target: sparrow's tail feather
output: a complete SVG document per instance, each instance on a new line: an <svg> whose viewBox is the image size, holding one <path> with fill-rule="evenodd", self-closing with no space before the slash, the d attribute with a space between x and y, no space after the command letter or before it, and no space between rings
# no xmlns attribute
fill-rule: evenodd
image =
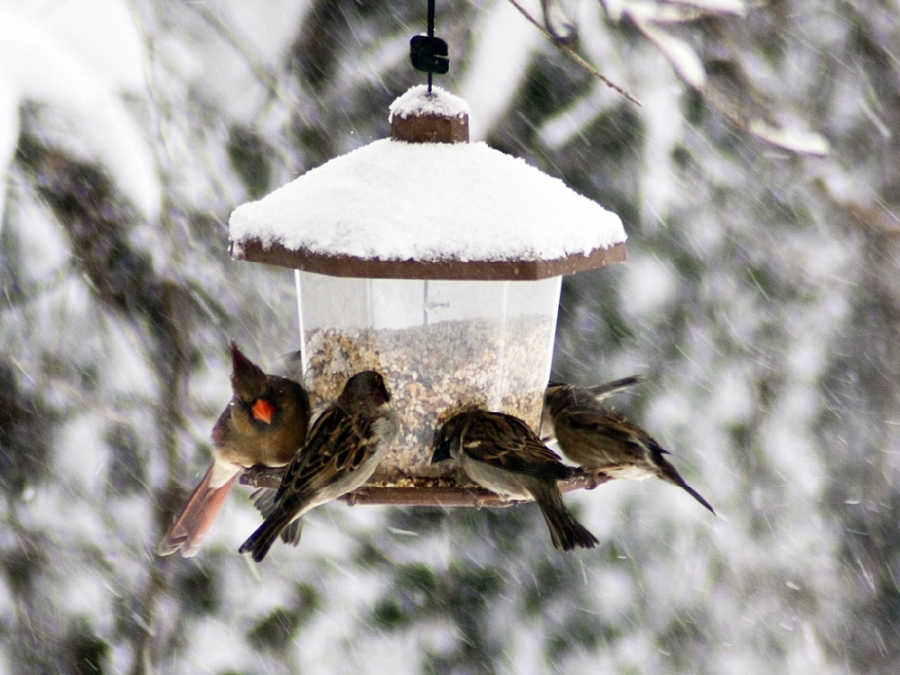
<svg viewBox="0 0 900 675"><path fill-rule="evenodd" d="M282 532L280 536L285 545L298 546L302 532L303 518L298 518L290 523Z"/></svg>
<svg viewBox="0 0 900 675"><path fill-rule="evenodd" d="M598 403L609 397L647 380L643 375L634 375L603 384L587 388L586 390Z"/></svg>
<svg viewBox="0 0 900 675"><path fill-rule="evenodd" d="M554 547L568 551L577 547L589 549L597 546L599 542L594 535L578 522L565 507L559 490L554 485L539 489L537 494L532 490L533 495L541 510L549 529Z"/></svg>
<svg viewBox="0 0 900 675"><path fill-rule="evenodd" d="M714 515L716 515L712 506L695 490L687 484L674 467L665 458L657 457L657 463L660 467L662 471L662 479L685 490Z"/></svg>
<svg viewBox="0 0 900 675"><path fill-rule="evenodd" d="M219 487L209 487L215 464L212 464L195 489L158 546L157 553L162 557L180 550L182 557L193 557L198 551L200 544L215 520L231 487L240 474L237 473Z"/></svg>
<svg viewBox="0 0 900 675"><path fill-rule="evenodd" d="M691 487L685 483L680 486L685 490L714 515L716 515L716 513L711 505L695 490Z"/></svg>
<svg viewBox="0 0 900 675"><path fill-rule="evenodd" d="M261 562L265 557L278 536L293 524L291 520L297 512L291 511L279 511L270 515L262 524L240 547L239 554L250 553L252 558L256 562Z"/></svg>
<svg viewBox="0 0 900 675"><path fill-rule="evenodd" d="M255 507L260 511L264 519L267 519L271 514L275 512L275 496L278 490L267 488L260 488L249 497L253 502ZM281 533L281 539L288 545L297 546L300 540L302 531L303 518L298 518L290 523Z"/></svg>

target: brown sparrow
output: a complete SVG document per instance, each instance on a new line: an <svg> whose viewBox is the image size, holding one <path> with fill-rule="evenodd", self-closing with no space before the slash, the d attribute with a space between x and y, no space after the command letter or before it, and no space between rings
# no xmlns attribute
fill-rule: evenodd
<svg viewBox="0 0 900 675"><path fill-rule="evenodd" d="M266 374L254 364L232 343L231 348L233 368L231 379L233 397L214 425L211 436L214 447L213 462L164 537L158 548L158 555L168 555L180 550L182 557L194 557L202 540L214 521L230 488L245 469L255 465L275 467L288 464L305 441L309 423L310 409L307 392L299 383L286 378Z"/></svg>
<svg viewBox="0 0 900 675"><path fill-rule="evenodd" d="M553 544L557 549L570 550L576 547L592 548L600 542L565 509L557 481L572 478L579 471L561 463L559 457L545 446L525 422L508 414L478 410L460 412L447 420L435 435L435 447L432 464L452 457L471 480L503 496L516 499L534 499L541 511L549 528Z"/></svg>
<svg viewBox="0 0 900 675"><path fill-rule="evenodd" d="M714 510L702 496L687 484L663 454L670 454L642 429L617 412L603 405L591 389L582 389L563 384L551 383L546 390L543 416L551 421L554 435L565 457L587 469L597 469L614 478L636 480L642 480L653 476L684 489L706 508L715 514Z"/></svg>
<svg viewBox="0 0 900 675"><path fill-rule="evenodd" d="M369 479L399 430L399 422L390 405L390 395L380 374L374 371L363 371L350 378L336 402L321 414L312 427L307 443L295 456L284 475L270 511L264 522L240 547L240 553L249 553L256 562L262 561L276 538L291 524L312 508L337 498L359 487Z"/></svg>
<svg viewBox="0 0 900 675"><path fill-rule="evenodd" d="M580 399L599 403L607 398L644 381L645 377L641 375L634 375L596 386L577 389ZM553 418L545 398L545 405L543 405L540 429L540 438L545 443L550 443L556 439ZM553 387L563 386L552 382L548 386L548 391Z"/></svg>

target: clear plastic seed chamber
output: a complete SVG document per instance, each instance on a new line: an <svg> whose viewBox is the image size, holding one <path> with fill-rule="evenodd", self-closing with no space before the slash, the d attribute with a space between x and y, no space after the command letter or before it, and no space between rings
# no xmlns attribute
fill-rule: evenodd
<svg viewBox="0 0 900 675"><path fill-rule="evenodd" d="M298 283L304 363L308 386L322 400L335 400L350 375L371 368L382 373L390 384L401 426L398 442L376 477L394 484L413 476L440 476L440 468L430 464L431 442L436 427L451 413L469 405L515 414L536 429L540 421L543 395L549 376L561 277L535 281L478 281L349 279L299 272Z"/></svg>
<svg viewBox="0 0 900 675"><path fill-rule="evenodd" d="M314 398L326 405L337 397L350 375L371 368L385 376L402 426L396 442L367 486L351 499L375 503L483 503L486 497L458 478L451 466L430 464L433 436L442 421L463 407L474 406L514 414L538 430L544 393L549 378L562 276L624 259L624 232L619 217L523 162L478 143L468 144L468 108L463 101L442 91L416 87L391 106L392 137L368 145L318 167L261 200L238 207L230 218L231 252L234 258L295 268L305 383Z"/></svg>

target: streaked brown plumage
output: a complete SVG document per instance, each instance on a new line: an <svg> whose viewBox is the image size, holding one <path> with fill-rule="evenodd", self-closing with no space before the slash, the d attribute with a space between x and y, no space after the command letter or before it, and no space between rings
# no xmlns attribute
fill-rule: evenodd
<svg viewBox="0 0 900 675"><path fill-rule="evenodd" d="M307 442L291 463L284 475L270 512L263 524L240 546L240 553L249 553L256 562L262 561L274 541L286 528L311 509L336 498L359 487L371 476L385 452L399 432L399 422L390 405L390 395L380 374L374 371L363 371L349 379L337 401L318 417L312 428Z"/></svg>
<svg viewBox="0 0 900 675"><path fill-rule="evenodd" d="M604 405L592 389L581 389L567 385L551 383L545 392L544 417L552 422L552 431L565 457L587 469L599 469L611 477L635 480L655 477L684 489L708 510L715 513L712 507L700 494L687 484L664 455L669 453L641 428L616 411ZM611 383L600 387L607 387L612 392L620 390ZM630 378L616 382L624 382Z"/></svg>
<svg viewBox="0 0 900 675"><path fill-rule="evenodd" d="M639 375L633 375L596 386L574 389L577 393L578 400L586 405L593 405L601 403L605 399L644 381L646 377ZM544 443L550 443L556 439L553 418L545 398L545 404L542 410L542 416L539 436ZM567 386L554 383L549 383L547 391L562 386Z"/></svg>
<svg viewBox="0 0 900 675"><path fill-rule="evenodd" d="M178 550L184 558L194 556L216 517L230 488L245 469L255 465L282 466L290 462L306 438L310 414L308 395L300 384L290 379L266 374L254 364L232 343L231 347L233 368L231 378L233 397L214 425L212 436L214 451L213 462L189 498L158 547L158 555L170 555Z"/></svg>
<svg viewBox="0 0 900 675"><path fill-rule="evenodd" d="M561 463L559 457L545 446L525 422L511 415L480 410L472 410L460 413L448 419L435 436L435 447L432 464L453 457L470 479L502 496L521 499L533 498L541 510L550 531L553 544L557 549L570 550L576 547L591 548L598 544L597 539L566 510L556 481L572 478L578 471Z"/></svg>

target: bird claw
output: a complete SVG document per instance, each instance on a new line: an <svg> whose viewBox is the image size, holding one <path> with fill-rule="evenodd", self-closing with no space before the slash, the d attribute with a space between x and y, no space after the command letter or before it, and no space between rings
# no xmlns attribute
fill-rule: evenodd
<svg viewBox="0 0 900 675"><path fill-rule="evenodd" d="M590 484L584 489L593 490L612 479L612 478L601 469L596 469L586 473L590 478Z"/></svg>

